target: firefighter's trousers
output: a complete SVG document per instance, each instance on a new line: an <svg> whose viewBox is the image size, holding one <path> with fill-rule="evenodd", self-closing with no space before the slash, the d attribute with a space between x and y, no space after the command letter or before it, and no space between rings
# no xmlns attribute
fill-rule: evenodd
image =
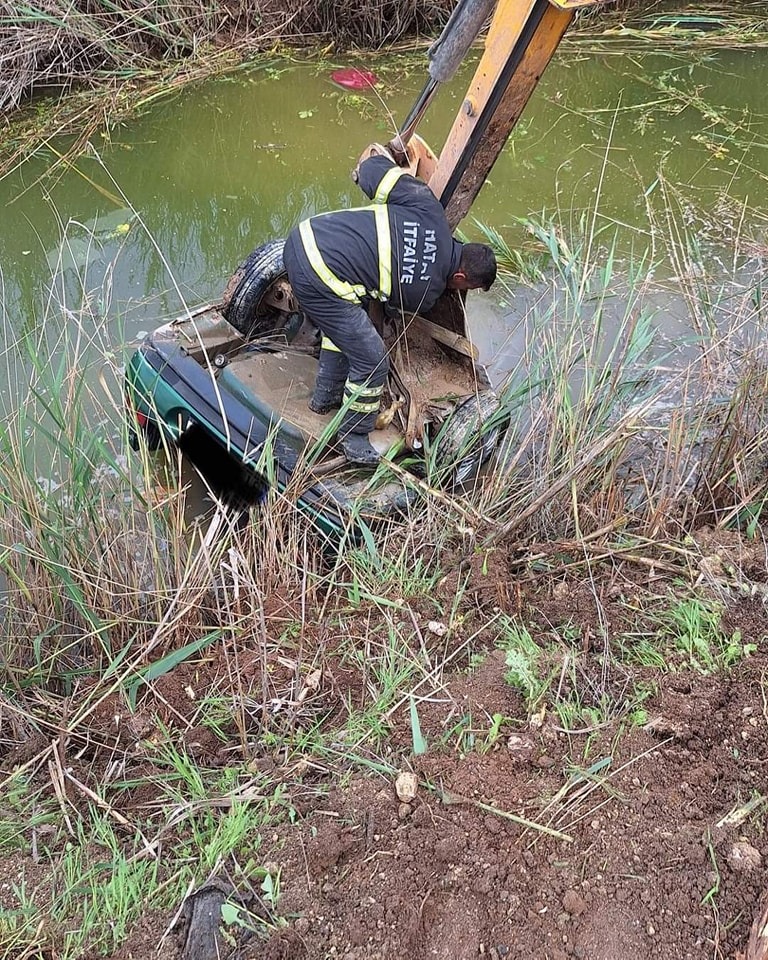
<svg viewBox="0 0 768 960"><path fill-rule="evenodd" d="M389 370L389 361L384 343L362 306L338 298L312 270L295 235L291 234L286 241L284 262L293 291L303 309L321 332L323 339L313 406L320 411L349 402L339 430L341 436L351 433L367 434L373 429L379 408L382 389Z"/></svg>

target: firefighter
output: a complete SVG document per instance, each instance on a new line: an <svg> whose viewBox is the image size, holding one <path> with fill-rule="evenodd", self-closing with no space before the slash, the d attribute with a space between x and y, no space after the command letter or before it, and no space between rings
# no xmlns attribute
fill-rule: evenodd
<svg viewBox="0 0 768 960"><path fill-rule="evenodd" d="M489 289L496 277L496 260L491 248L483 244L463 244L453 239L443 208L426 183L409 174L387 156L374 156L362 162L352 176L371 201L371 205L315 215L301 222L287 237L284 252L285 267L294 292L303 308L322 333L318 372L309 408L322 415L347 404L337 435L347 461L357 464L376 464L379 455L367 438L374 426L389 365L386 348L364 307L374 299L386 303L388 310L425 314L446 290Z"/></svg>

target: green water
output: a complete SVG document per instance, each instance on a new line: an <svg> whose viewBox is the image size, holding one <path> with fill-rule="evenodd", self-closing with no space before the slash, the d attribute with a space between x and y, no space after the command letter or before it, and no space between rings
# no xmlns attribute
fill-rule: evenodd
<svg viewBox="0 0 768 960"><path fill-rule="evenodd" d="M359 201L349 175L358 155L371 140L386 141L407 112L426 75L424 57L382 58L372 55L356 62L380 74L378 94L349 95L329 82L332 66L281 63L209 82L162 101L144 115L95 139L88 155L46 177L55 155L33 159L0 181L0 276L5 337L45 318L50 325L66 323L61 310L44 307L62 301L75 313L86 294L116 347L132 341L163 318L181 312L183 297L191 304L216 299L239 261L262 241L284 235L302 216ZM513 246L525 236L515 219L540 214L558 217L566 224L597 209L596 225L620 224L623 249L644 247L649 233L647 203L657 203L659 170L674 188L683 214L705 242L726 238L729 230L761 235L768 215L768 57L765 53L727 52L685 58L631 53L625 46L613 56L559 55L549 67L472 213L501 232ZM437 149L448 131L470 73L466 72L439 93L420 131Z"/></svg>

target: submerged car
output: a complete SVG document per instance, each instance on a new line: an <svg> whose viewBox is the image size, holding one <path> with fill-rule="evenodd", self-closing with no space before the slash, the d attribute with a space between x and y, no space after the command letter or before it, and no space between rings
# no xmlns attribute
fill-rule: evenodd
<svg viewBox="0 0 768 960"><path fill-rule="evenodd" d="M507 413L492 389L466 332L464 303L455 291L441 298L428 317L388 315L374 302L368 313L388 347L391 367L377 427L370 439L384 459L377 467L351 467L334 447L333 437L341 415L317 416L306 407L315 379L320 336L294 297L283 264L283 240L274 240L256 249L234 274L220 303L190 312L150 334L129 361L126 392L135 428L154 447L165 437L181 443L189 432L202 432L237 470L240 480L260 491L268 484L283 490L331 532L360 517L394 517L410 509L424 485L457 487L475 477L500 443ZM439 39L429 49L429 78L389 148L408 171L426 181L443 206L453 230L467 213L578 8L593 6L603 0L513 0L459 0ZM440 84L451 79L490 17L484 51L438 158L414 132ZM386 149L374 143L363 157Z"/></svg>
<svg viewBox="0 0 768 960"><path fill-rule="evenodd" d="M272 484L294 498L300 508L311 513L325 532L338 532L355 519L393 518L407 513L418 497L422 479L452 488L468 483L493 454L503 433L502 410L470 343L464 336L419 316L387 317L382 313L374 319L390 349L392 369L377 423L370 440L383 459L379 466L366 468L348 464L333 442L340 413L320 415L308 410L320 347L320 334L294 298L283 264L283 240L274 240L256 249L233 275L220 303L195 309L149 333L127 363L126 390L135 447L140 433L149 448L158 448L164 439L177 443L194 431L215 441L217 451L236 465L239 484L257 492Z"/></svg>

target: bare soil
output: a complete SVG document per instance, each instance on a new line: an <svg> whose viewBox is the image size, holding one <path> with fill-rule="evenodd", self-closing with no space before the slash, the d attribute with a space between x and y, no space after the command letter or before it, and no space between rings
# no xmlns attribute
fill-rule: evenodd
<svg viewBox="0 0 768 960"><path fill-rule="evenodd" d="M519 729L484 752L430 752L412 763L423 783L414 802L405 807L397 798L391 777L359 776L335 790L297 824L279 830L269 855L281 866L281 912L290 919L288 929L251 956L388 960L402 956L462 960L470 957L626 960L738 957L745 948L754 913L766 884L764 864L768 851L761 815L730 824L722 820L765 788L768 724L762 693L768 659L764 649L723 678L668 675L651 707L651 727L620 732L616 726L576 735L563 734L549 718L539 730ZM436 743L459 714L470 712L480 728L491 714L519 715L520 705L504 680L504 657L492 654L474 674L450 679L441 703L433 705L425 735ZM730 613L746 635L764 636L766 623L763 607L747 600ZM571 842L554 839L506 819L507 811L566 832ZM592 780L574 774L613 753L613 763Z"/></svg>
<svg viewBox="0 0 768 960"><path fill-rule="evenodd" d="M727 672L709 675L682 668L652 675L658 691L642 704L648 716L634 724L618 711L599 723L567 732L553 712L538 712L530 723L522 696L506 680L505 655L481 636L472 644L473 660L462 654L418 704L428 751L414 758L407 704L393 714L391 738L375 756L363 744L339 743L339 756L361 758L344 777L327 757L307 765L303 786L288 794L296 814L263 837L258 856L279 878L278 914L286 921L268 938L241 939L232 957L391 960L396 958L590 960L743 960L751 926L767 886L764 805L746 803L765 795L768 758L768 614L760 596L730 599L725 626L757 649ZM629 624L626 599L632 583L558 581L520 587L510 576L512 559L499 556L492 572L471 569L467 596L474 597L476 615L486 618L500 605L522 617L537 637L567 625L578 661L584 696L599 689L619 704L623 690L651 670L610 666L596 637L619 635ZM149 911L116 956L123 960L181 956L180 929L172 930L158 946L174 915ZM327 647L323 681L311 700L317 715L330 716L364 696L359 677L335 663ZM207 683L206 673L185 664L158 684L169 720L190 714L188 685ZM186 731L189 751L205 763L226 765L235 750L201 727ZM396 796L395 777L401 769L416 772L420 786L408 803ZM240 683L263 689L256 654L240 658ZM273 692L290 680L290 669L276 661L269 673ZM761 571L760 559L740 557L739 564L756 578ZM6 876L17 882L25 866L16 858ZM123 809L140 808L147 798L137 791ZM635 585L638 596L651 588L645 571ZM456 586L448 577L439 590L447 602ZM147 731L125 727L124 737L140 739ZM113 720L113 704L104 703L104 725ZM494 737L490 732L496 714L505 718ZM41 866L29 862L30 877L38 878Z"/></svg>

